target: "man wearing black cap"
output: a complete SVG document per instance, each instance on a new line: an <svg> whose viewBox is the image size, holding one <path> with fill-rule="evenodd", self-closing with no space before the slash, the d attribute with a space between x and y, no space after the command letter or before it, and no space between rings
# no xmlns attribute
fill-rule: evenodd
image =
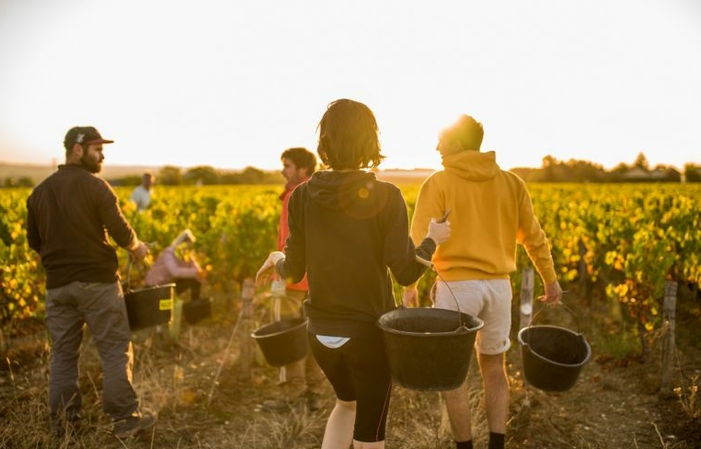
<svg viewBox="0 0 701 449"><path fill-rule="evenodd" d="M108 241L107 234L120 246L128 250L136 260L144 259L149 247L140 241L120 210L117 196L107 182L94 175L100 172L103 157L103 145L114 142L103 138L94 127L74 127L67 132L64 142L66 153L65 164L35 188L27 200L27 237L29 246L39 254L46 273L46 321L52 340L49 388L49 398L53 429L56 435L62 435L78 421L82 401L78 382L79 376L78 363L84 323L88 326L101 358L104 372L103 391L104 412L114 420L114 435L120 438L126 438L154 425L155 419L151 414L142 414L131 382L133 358L129 326L119 278L116 250Z"/></svg>

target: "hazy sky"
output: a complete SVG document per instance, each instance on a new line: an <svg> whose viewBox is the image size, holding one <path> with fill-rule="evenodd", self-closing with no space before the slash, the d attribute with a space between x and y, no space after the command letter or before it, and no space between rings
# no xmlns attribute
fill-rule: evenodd
<svg viewBox="0 0 701 449"><path fill-rule="evenodd" d="M304 146L316 150L316 127L330 100L346 97L366 103L377 115L385 156L382 168L440 167L440 159L434 149L437 131L461 113L469 113L485 124L484 150L495 150L501 167L540 166L544 156L590 160L609 168L620 162L630 163L643 151L652 166L662 162L682 168L685 162L701 162L701 0L505 0L501 1L329 0L0 0L0 161L42 163L63 160L62 136L73 125L94 125L116 144L106 147L106 165L157 165L280 168L279 154L287 147Z"/></svg>

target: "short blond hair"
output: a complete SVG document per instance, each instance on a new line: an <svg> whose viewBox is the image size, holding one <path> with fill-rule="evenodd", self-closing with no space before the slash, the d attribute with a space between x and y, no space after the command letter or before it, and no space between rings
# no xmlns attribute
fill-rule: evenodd
<svg viewBox="0 0 701 449"><path fill-rule="evenodd" d="M484 132L482 124L469 115L464 114L459 116L457 120L450 126L442 130L439 134L439 138L442 140L458 142L464 150L479 151L483 140Z"/></svg>

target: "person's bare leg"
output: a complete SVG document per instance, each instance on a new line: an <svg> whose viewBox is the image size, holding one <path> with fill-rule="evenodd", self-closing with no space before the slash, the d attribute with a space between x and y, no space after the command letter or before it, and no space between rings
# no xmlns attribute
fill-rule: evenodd
<svg viewBox="0 0 701 449"><path fill-rule="evenodd" d="M323 438L321 449L343 449L350 448L353 441L353 434L356 411L356 401L348 402L337 399L334 407L327 421Z"/></svg>
<svg viewBox="0 0 701 449"><path fill-rule="evenodd" d="M455 441L467 441L472 439L471 430L471 413L467 390L467 383L463 382L461 386L456 389L444 392L443 396L445 400L453 435Z"/></svg>
<svg viewBox="0 0 701 449"><path fill-rule="evenodd" d="M490 432L502 434L506 434L506 424L508 416L508 380L504 363L504 354L491 355L479 354L478 358L483 381L485 400L486 416Z"/></svg>

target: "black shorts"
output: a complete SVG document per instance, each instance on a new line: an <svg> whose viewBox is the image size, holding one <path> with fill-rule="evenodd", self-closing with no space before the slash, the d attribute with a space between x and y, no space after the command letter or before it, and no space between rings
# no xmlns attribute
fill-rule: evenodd
<svg viewBox="0 0 701 449"><path fill-rule="evenodd" d="M338 349L331 349L320 343L314 334L309 333L308 338L311 349L317 362L333 387L338 399L349 402L356 401L356 414L353 437L356 441L367 442L384 441L387 416L392 386L390 373L385 351L384 341L380 333L371 338L352 338Z"/></svg>

